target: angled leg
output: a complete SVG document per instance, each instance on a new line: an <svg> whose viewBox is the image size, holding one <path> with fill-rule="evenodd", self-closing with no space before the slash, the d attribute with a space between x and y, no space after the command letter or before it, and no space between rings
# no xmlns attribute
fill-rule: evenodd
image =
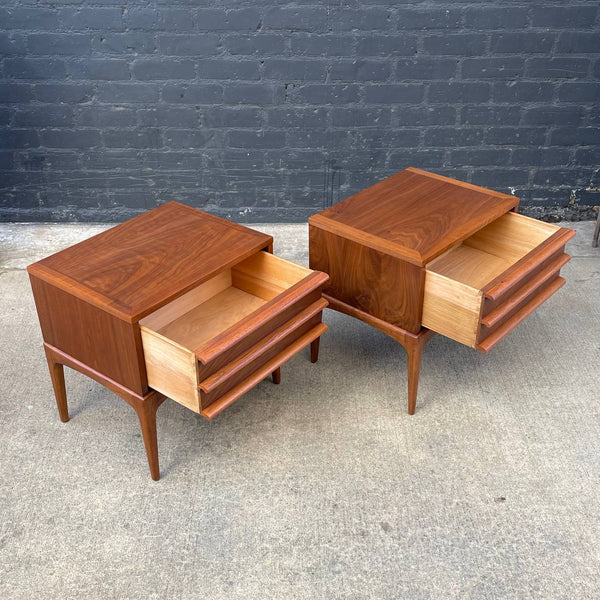
<svg viewBox="0 0 600 600"><path fill-rule="evenodd" d="M422 355L426 344L435 333L432 331L423 328L418 334L405 334L401 340L398 340L404 347L407 353L408 363L408 412L411 416L415 413L418 387Z"/></svg>
<svg viewBox="0 0 600 600"><path fill-rule="evenodd" d="M139 420L151 474L152 478L157 481L160 477L156 428L156 412L166 397L153 389L144 396L139 395L105 376L49 344L44 343L45 350L50 370L60 416L63 421L68 421L68 414L63 369L63 365L73 369L93 379L113 392L134 408Z"/></svg>
<svg viewBox="0 0 600 600"><path fill-rule="evenodd" d="M408 360L408 413L412 415L415 411L422 353L427 342L435 335L434 331L422 327L416 334L391 324L331 296L323 294L324 298L329 302L329 308L359 319L364 322L378 329L398 342L406 349Z"/></svg>
<svg viewBox="0 0 600 600"><path fill-rule="evenodd" d="M416 342L405 345L408 361L408 412L411 416L415 413L417 396L421 362L422 355L425 344Z"/></svg>
<svg viewBox="0 0 600 600"><path fill-rule="evenodd" d="M281 371L280 367L273 371L272 375L273 383L276 384L280 384L281 380Z"/></svg>
<svg viewBox="0 0 600 600"><path fill-rule="evenodd" d="M63 364L56 362L51 351L45 346L45 352L52 382L56 401L60 419L63 422L68 422L69 418Z"/></svg>
<svg viewBox="0 0 600 600"><path fill-rule="evenodd" d="M600 210L599 212L593 236L592 246L594 247L598 247L598 242L600 234Z"/></svg>
<svg viewBox="0 0 600 600"><path fill-rule="evenodd" d="M312 341L310 346L311 350L311 362L315 364L318 360L320 343L320 337L319 337Z"/></svg>
<svg viewBox="0 0 600 600"><path fill-rule="evenodd" d="M160 474L157 439L156 414L158 408L166 398L158 392L153 392L141 399L132 397L133 402L129 402L135 410L139 420L152 479L156 481L160 480Z"/></svg>

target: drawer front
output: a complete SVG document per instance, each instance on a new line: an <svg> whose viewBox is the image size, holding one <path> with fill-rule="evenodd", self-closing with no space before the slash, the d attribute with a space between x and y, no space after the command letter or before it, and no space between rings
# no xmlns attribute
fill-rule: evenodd
<svg viewBox="0 0 600 600"><path fill-rule="evenodd" d="M561 257L565 254L565 243L575 235L571 229L560 228L557 232L544 242L535 248L524 257L484 287L483 292L486 299L490 301L490 308L495 303L501 303L546 267Z"/></svg>
<svg viewBox="0 0 600 600"><path fill-rule="evenodd" d="M206 409L218 399L231 390L280 354L302 336L321 324L322 310L327 303L322 299L282 326L277 329L229 363L225 365L201 382L199 386L201 398L201 408Z"/></svg>
<svg viewBox="0 0 600 600"><path fill-rule="evenodd" d="M481 322L488 335L493 329L507 320L515 309L532 298L544 287L558 277L561 269L571 259L568 254L560 253L543 262L526 280L521 280L518 287L512 290L510 294L504 294L499 301L484 297Z"/></svg>
<svg viewBox="0 0 600 600"><path fill-rule="evenodd" d="M245 379L240 382L209 405L208 407L201 411L202 416L208 419L212 419L214 417L245 393L278 368L282 364L322 335L327 329L327 325L320 323L296 339L279 353L266 362Z"/></svg>
<svg viewBox="0 0 600 600"><path fill-rule="evenodd" d="M575 232L509 212L497 223L492 224L430 263L426 269L422 325L471 347L487 352L564 284L564 279L560 277L560 270L570 258L564 251L566 243Z"/></svg>
<svg viewBox="0 0 600 600"><path fill-rule="evenodd" d="M196 356L198 360L199 378L203 380L245 352L266 336L321 299L322 293L322 281L327 276L321 273L315 273L316 277L311 277L265 305L258 311L241 320L235 325L213 339L202 348L196 351Z"/></svg>
<svg viewBox="0 0 600 600"><path fill-rule="evenodd" d="M510 309L494 324L488 327L482 324L479 334L479 341L476 348L486 353L507 335L528 316L533 312L544 302L564 285L565 279L556 274L553 278L538 287L528 295L518 296L519 300L513 299L508 299L507 304Z"/></svg>

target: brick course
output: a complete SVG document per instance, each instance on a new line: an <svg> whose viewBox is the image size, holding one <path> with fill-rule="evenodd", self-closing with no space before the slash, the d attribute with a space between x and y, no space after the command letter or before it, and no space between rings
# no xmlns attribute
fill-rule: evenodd
<svg viewBox="0 0 600 600"><path fill-rule="evenodd" d="M596 1L496 2L406 2L345 0L337 3L215 0L211 3L186 0L131 1L103 0L5 0L0 10L0 220L122 220L167 200L176 199L238 221L303 221L311 214L409 165L420 167L521 196L523 212L546 218L589 218L600 201L598 186L600 163L600 10Z"/></svg>

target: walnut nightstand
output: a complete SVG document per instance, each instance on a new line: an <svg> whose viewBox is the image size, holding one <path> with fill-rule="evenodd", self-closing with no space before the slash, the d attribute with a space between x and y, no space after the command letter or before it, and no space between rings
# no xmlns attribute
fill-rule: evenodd
<svg viewBox="0 0 600 600"><path fill-rule="evenodd" d="M471 347L487 352L565 283L558 273L569 257L564 251L566 242L574 235L574 231L516 214L518 198L409 167L401 172L309 218L310 267L329 273L330 279L325 288L325 297L332 308L357 318L381 330L403 345L408 353L408 412L414 414L422 351L427 341L437 332Z"/></svg>
<svg viewBox="0 0 600 600"><path fill-rule="evenodd" d="M119 395L135 409L139 418L152 477L159 480L156 422L156 410L167 396L210 420L269 374L279 384L279 366L307 345L311 345L311 361L317 361L320 335L328 328L320 321L327 302L322 298L322 287L329 277L272 256L272 237L172 201L27 267L29 272L61 421L69 420L64 379L63 364L85 374Z"/></svg>

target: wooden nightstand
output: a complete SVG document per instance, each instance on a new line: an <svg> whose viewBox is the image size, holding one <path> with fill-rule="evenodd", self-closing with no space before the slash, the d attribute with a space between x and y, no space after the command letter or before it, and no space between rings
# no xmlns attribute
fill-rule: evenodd
<svg viewBox="0 0 600 600"><path fill-rule="evenodd" d="M324 294L332 308L355 317L381 330L403 345L408 353L408 412L414 414L422 351L427 341L437 332L471 347L487 352L565 283L558 273L570 257L564 253L565 243L574 235L573 231L516 214L518 198L416 169L409 168L309 218L310 266L331 275Z"/></svg>
<svg viewBox="0 0 600 600"><path fill-rule="evenodd" d="M269 374L279 384L279 366L307 345L311 345L311 361L317 361L320 335L328 329L320 320L327 303L322 297L322 287L329 277L272 256L272 237L172 201L28 267L60 417L65 423L69 419L64 381L63 364L85 374L119 395L135 409L139 418L152 478L160 479L155 419L157 409L167 396L210 420Z"/></svg>

